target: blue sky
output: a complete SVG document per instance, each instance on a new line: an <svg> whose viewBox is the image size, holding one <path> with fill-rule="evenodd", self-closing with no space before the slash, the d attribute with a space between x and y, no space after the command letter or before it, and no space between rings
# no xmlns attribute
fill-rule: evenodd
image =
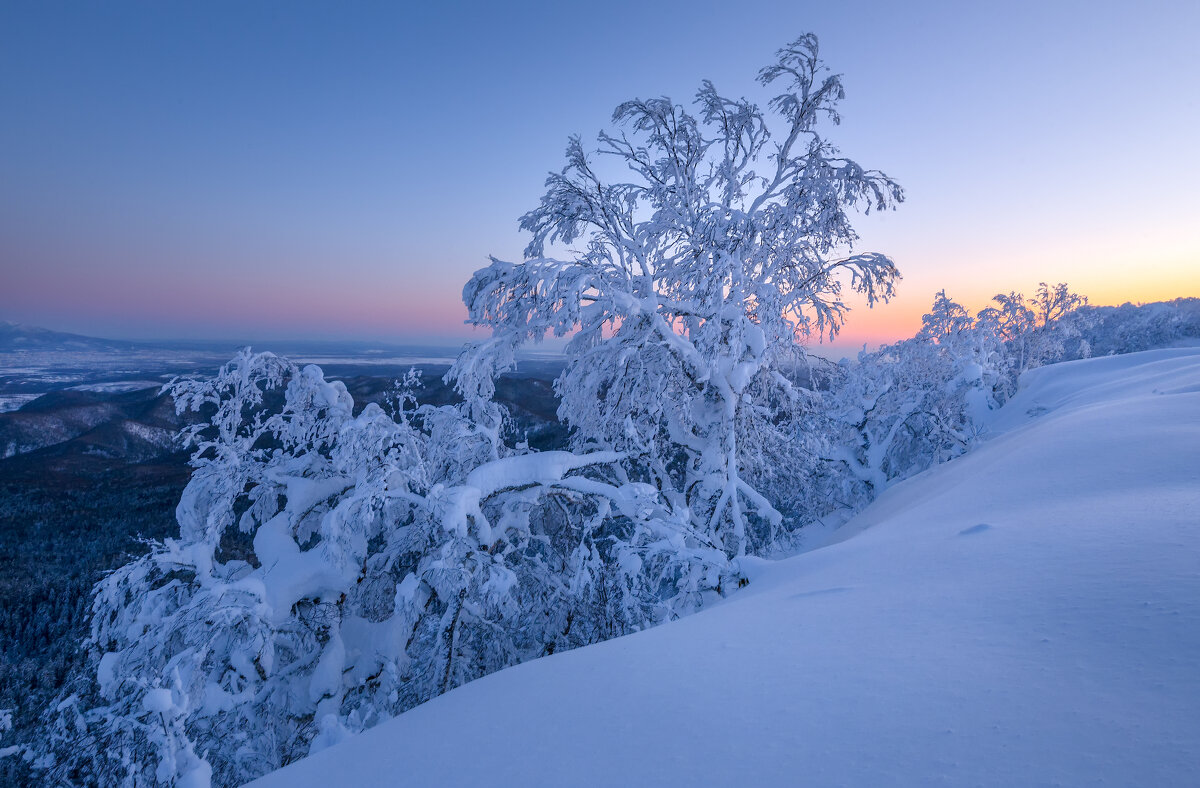
<svg viewBox="0 0 1200 788"><path fill-rule="evenodd" d="M665 94L686 102L704 77L726 92L762 98L752 78L776 48L804 30L819 34L825 59L846 81L843 126L828 133L852 159L886 171L905 185L909 199L896 213L860 221L864 247L892 254L905 275L899 300L881 309L853 313L845 341L877 341L911 333L935 289L977 306L994 292L1065 279L1100 303L1200 294L1200 153L1194 139L1200 124L1200 4L1194 3L672 3L97 3L9 2L0 7L0 318L101 335L135 337L440 339L463 336L460 287L489 254L516 260L524 244L515 219L537 202L546 171L559 168L567 134L595 135L621 99Z"/></svg>

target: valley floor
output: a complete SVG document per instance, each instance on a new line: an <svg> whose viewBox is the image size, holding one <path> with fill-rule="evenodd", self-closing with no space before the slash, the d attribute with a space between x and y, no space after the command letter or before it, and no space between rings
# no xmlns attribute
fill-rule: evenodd
<svg viewBox="0 0 1200 788"><path fill-rule="evenodd" d="M262 779L261 786L400 785L997 785L1200 785L1200 349L1187 347L1053 365L1026 375L1021 393L995 416L990 436L967 455L895 486L835 535L833 544L785 561L752 563L750 586L714 608L663 627L508 669L457 689L378 727Z"/></svg>

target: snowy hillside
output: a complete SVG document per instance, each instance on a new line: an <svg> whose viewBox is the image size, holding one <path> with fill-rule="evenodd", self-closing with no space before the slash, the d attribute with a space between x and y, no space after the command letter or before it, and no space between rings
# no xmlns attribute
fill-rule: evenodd
<svg viewBox="0 0 1200 788"><path fill-rule="evenodd" d="M8 321L0 321L0 353L13 352L47 351L60 352L113 352L134 349L138 344L126 341L103 339L75 334L53 331L43 328L24 325Z"/></svg>
<svg viewBox="0 0 1200 788"><path fill-rule="evenodd" d="M659 628L524 664L483 678L263 779L261 786L418 785L1195 785L1200 779L1200 348L1155 351L1049 366L1025 376L1022 392L995 416L992 436L967 455L895 486L835 535L836 543L784 562L755 562L750 586L719 606Z"/></svg>

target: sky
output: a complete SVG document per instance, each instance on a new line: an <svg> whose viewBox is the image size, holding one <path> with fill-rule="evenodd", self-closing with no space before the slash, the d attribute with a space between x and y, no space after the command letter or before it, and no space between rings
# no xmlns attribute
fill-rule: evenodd
<svg viewBox="0 0 1200 788"><path fill-rule="evenodd" d="M860 218L861 249L890 254L904 275L898 297L886 306L853 310L839 345L876 344L912 334L937 289L976 309L1001 290L1033 291L1039 281L1066 281L1098 305L1200 295L1200 47L1200 3L1020 2L1003 3L729 2L454 3L154 2L63 3L9 0L0 5L0 319L119 338L459 340L467 335L461 285L492 256L518 261L525 243L516 219L538 203L547 171L560 169L568 134L593 138L625 98L665 95L686 103L705 77L724 92L766 101L753 77L778 47L806 30L819 35L824 59L846 84L842 126L824 130L849 158L888 173L906 187L907 201L895 212Z"/></svg>

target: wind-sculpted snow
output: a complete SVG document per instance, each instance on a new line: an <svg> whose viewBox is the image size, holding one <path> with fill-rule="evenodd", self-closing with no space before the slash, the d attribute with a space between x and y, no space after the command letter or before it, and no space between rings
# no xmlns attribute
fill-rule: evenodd
<svg viewBox="0 0 1200 788"><path fill-rule="evenodd" d="M1200 349L1182 349L1053 365L1034 372L991 424L991 437L965 456L892 487L845 528L845 541L784 561L747 563L751 585L722 605L672 624L500 672L448 693L400 717L254 783L264 788L345 785L1085 785L1193 785L1200 756L1200 398Z"/></svg>

